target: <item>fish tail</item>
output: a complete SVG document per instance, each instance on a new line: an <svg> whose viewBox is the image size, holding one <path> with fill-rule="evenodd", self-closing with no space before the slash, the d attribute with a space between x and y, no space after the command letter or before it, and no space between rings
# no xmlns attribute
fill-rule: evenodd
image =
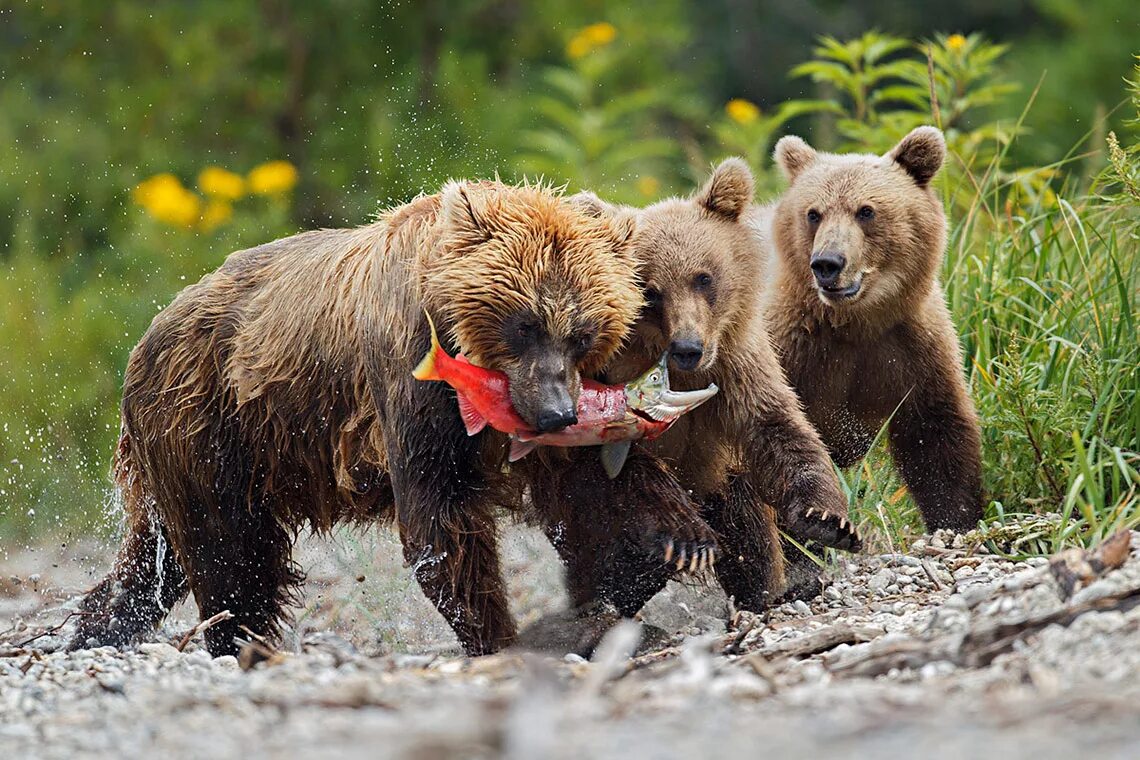
<svg viewBox="0 0 1140 760"><path fill-rule="evenodd" d="M440 380L444 378L439 374L436 364L436 358L442 348L440 344L434 323L429 313L425 309L425 315L429 325L431 342L428 352L413 370L413 376L418 380L425 381Z"/></svg>

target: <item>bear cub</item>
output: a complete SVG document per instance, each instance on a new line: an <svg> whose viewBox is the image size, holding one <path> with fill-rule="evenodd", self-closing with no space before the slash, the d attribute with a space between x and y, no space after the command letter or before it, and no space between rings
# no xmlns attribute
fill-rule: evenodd
<svg viewBox="0 0 1140 760"><path fill-rule="evenodd" d="M891 454L929 529L969 530L983 517L979 422L964 381L962 353L938 278L947 238L947 217L931 182L943 164L946 150L942 132L932 127L915 128L884 156L819 153L798 137L786 136L777 143L774 158L791 185L777 203L759 210L755 232L769 253L758 275L765 283L763 316L788 377L837 464L848 467L866 454L880 427L886 422Z"/></svg>

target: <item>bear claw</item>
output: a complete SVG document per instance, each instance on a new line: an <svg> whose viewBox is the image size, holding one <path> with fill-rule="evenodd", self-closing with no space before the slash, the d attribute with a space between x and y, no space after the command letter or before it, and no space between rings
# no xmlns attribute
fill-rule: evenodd
<svg viewBox="0 0 1140 760"><path fill-rule="evenodd" d="M850 552L859 552L862 546L862 542L852 521L845 517L810 508L803 511L801 520L793 520L793 532L796 537L808 539L829 547Z"/></svg>
<svg viewBox="0 0 1140 760"><path fill-rule="evenodd" d="M672 564L677 571L686 571L691 573L710 568L716 563L716 548L702 545L693 546L682 542L681 547L678 551L674 540L670 540L665 543L664 560L665 564Z"/></svg>

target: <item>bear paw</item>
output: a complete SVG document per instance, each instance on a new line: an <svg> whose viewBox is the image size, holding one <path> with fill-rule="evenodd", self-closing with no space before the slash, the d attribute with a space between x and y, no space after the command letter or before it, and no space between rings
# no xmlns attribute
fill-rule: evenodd
<svg viewBox="0 0 1140 760"><path fill-rule="evenodd" d="M674 536L660 536L658 542L661 547L663 561L667 564L672 564L677 571L697 572L712 567L715 562L718 549L715 535L710 530L707 535L694 536L681 539Z"/></svg>
<svg viewBox="0 0 1140 760"><path fill-rule="evenodd" d="M660 502L654 509L643 509L632 529L635 542L651 561L660 561L680 572L695 572L714 566L718 550L717 534L687 501L677 503Z"/></svg>
<svg viewBox="0 0 1140 760"><path fill-rule="evenodd" d="M799 540L811 540L828 547L850 552L859 552L862 547L862 542L853 523L845 516L809 508L791 517L788 524L789 532Z"/></svg>

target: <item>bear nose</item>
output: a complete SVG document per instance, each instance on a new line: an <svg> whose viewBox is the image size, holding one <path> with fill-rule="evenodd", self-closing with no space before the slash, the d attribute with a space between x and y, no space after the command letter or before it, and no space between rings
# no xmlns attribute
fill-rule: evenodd
<svg viewBox="0 0 1140 760"><path fill-rule="evenodd" d="M536 419L537 428L539 433L548 433L557 431L577 423L577 417L574 409L569 407L559 409L555 408L545 409L539 412Z"/></svg>
<svg viewBox="0 0 1140 760"><path fill-rule="evenodd" d="M674 340L670 346L670 356L680 370L692 370L696 368L703 355L703 345L701 341L689 339Z"/></svg>
<svg viewBox="0 0 1140 760"><path fill-rule="evenodd" d="M846 258L840 253L825 251L812 256L810 266L819 285L823 287L831 287L835 285L846 264Z"/></svg>

